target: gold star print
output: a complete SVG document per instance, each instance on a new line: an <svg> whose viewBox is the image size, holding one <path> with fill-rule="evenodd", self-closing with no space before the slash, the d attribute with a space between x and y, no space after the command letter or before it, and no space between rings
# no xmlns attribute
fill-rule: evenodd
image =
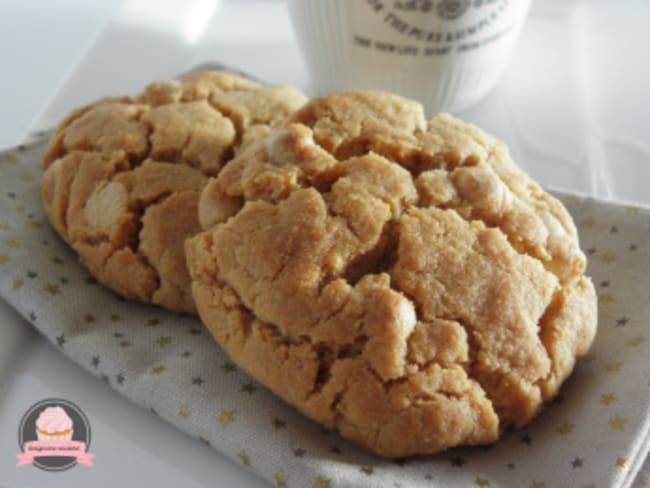
<svg viewBox="0 0 650 488"><path fill-rule="evenodd" d="M604 254L600 260L606 264L610 264L615 262L616 260L616 258L614 254L608 253L609 254Z"/></svg>
<svg viewBox="0 0 650 488"><path fill-rule="evenodd" d="M618 457L616 462L616 466L620 469L623 470L627 468L628 464L628 462L626 458L622 457Z"/></svg>
<svg viewBox="0 0 650 488"><path fill-rule="evenodd" d="M534 481L530 484L530 488L545 488L545 486L546 486L544 482L540 482Z"/></svg>
<svg viewBox="0 0 650 488"><path fill-rule="evenodd" d="M625 316L622 317L616 320L616 326L619 327L619 326L622 327L626 325L629 321L629 319Z"/></svg>
<svg viewBox="0 0 650 488"><path fill-rule="evenodd" d="M19 206L15 208L16 213L20 214L24 213L26 209L22 206Z"/></svg>
<svg viewBox="0 0 650 488"><path fill-rule="evenodd" d="M563 424L557 427L556 430L560 435L566 435L572 433L574 427L574 423L563 423Z"/></svg>
<svg viewBox="0 0 650 488"><path fill-rule="evenodd" d="M23 173L21 176L21 180L26 183L30 183L30 182L34 181L34 177L32 174L28 173Z"/></svg>
<svg viewBox="0 0 650 488"><path fill-rule="evenodd" d="M610 428L615 431L622 430L624 430L625 425L627 421L628 420L617 415L616 416L610 419L609 422Z"/></svg>
<svg viewBox="0 0 650 488"><path fill-rule="evenodd" d="M130 346L130 342L126 340L123 340L119 342L119 346L122 347L126 347Z"/></svg>
<svg viewBox="0 0 650 488"><path fill-rule="evenodd" d="M639 213L639 207L638 207L628 206L630 207L626 207L626 211L628 214L635 215Z"/></svg>
<svg viewBox="0 0 650 488"><path fill-rule="evenodd" d="M595 221L593 217L586 217L581 223L582 226L590 228L594 225Z"/></svg>
<svg viewBox="0 0 650 488"><path fill-rule="evenodd" d="M18 241L14 239L11 239L6 242L7 247L12 248L14 249L19 247L19 245Z"/></svg>
<svg viewBox="0 0 650 488"><path fill-rule="evenodd" d="M89 323L93 323L94 322L96 318L93 314L89 313L87 313L83 318L85 322Z"/></svg>
<svg viewBox="0 0 650 488"><path fill-rule="evenodd" d="M250 467L251 466L251 462L250 457L246 451L244 450L243 450L238 453L238 456L243 465L246 466Z"/></svg>
<svg viewBox="0 0 650 488"><path fill-rule="evenodd" d="M366 475L368 476L372 476L374 473L374 469L371 467L367 467L363 466L365 467L360 467L360 471Z"/></svg>
<svg viewBox="0 0 650 488"><path fill-rule="evenodd" d="M460 468L461 467L467 462L466 460L459 456L454 456L449 459L450 462L452 466Z"/></svg>
<svg viewBox="0 0 650 488"><path fill-rule="evenodd" d="M151 368L150 373L152 375L159 375L164 372L166 368L165 367L165 366L160 365L162 366L153 367Z"/></svg>
<svg viewBox="0 0 650 488"><path fill-rule="evenodd" d="M286 426L286 422L280 419L276 418L274 418L272 422L272 425L277 429L285 428Z"/></svg>
<svg viewBox="0 0 650 488"><path fill-rule="evenodd" d="M17 157L12 153L8 153L4 155L7 162L12 163L12 164L17 162Z"/></svg>
<svg viewBox="0 0 650 488"><path fill-rule="evenodd" d="M322 477L318 477L314 485L314 488L330 488L331 484L330 480L327 478Z"/></svg>
<svg viewBox="0 0 650 488"><path fill-rule="evenodd" d="M224 372L225 373L230 373L236 371L236 367L233 363L229 362L224 362L221 368Z"/></svg>
<svg viewBox="0 0 650 488"><path fill-rule="evenodd" d="M8 229L9 227L9 225L7 223L3 222L1 223L0 224L0 230L4 231Z"/></svg>
<svg viewBox="0 0 650 488"><path fill-rule="evenodd" d="M15 290L22 288L24 281L21 279L14 279L13 282L13 289L17 289Z"/></svg>
<svg viewBox="0 0 650 488"><path fill-rule="evenodd" d="M0 264L4 264L8 262L9 260L9 256L5 254L0 254Z"/></svg>
<svg viewBox="0 0 650 488"><path fill-rule="evenodd" d="M629 340L628 344L633 347L637 347L643 342L644 338L643 336L637 336Z"/></svg>
<svg viewBox="0 0 650 488"><path fill-rule="evenodd" d="M218 416L218 423L224 427L228 425L233 422L234 418L234 413L233 411L225 410L221 410Z"/></svg>
<svg viewBox="0 0 650 488"><path fill-rule="evenodd" d="M598 302L602 305L610 303L614 301L611 295L607 293L602 293L598 295Z"/></svg>
<svg viewBox="0 0 650 488"><path fill-rule="evenodd" d="M42 228L42 224L41 222L37 220L32 220L30 226L35 229L39 229Z"/></svg>
<svg viewBox="0 0 650 488"><path fill-rule="evenodd" d="M287 482L287 478L285 474L280 470L275 472L274 477L277 486L280 487L285 487Z"/></svg>
<svg viewBox="0 0 650 488"><path fill-rule="evenodd" d="M612 393L609 393L601 395L601 398L600 403L606 406L610 406L609 405L617 400L617 396Z"/></svg>
<svg viewBox="0 0 650 488"><path fill-rule="evenodd" d="M45 289L46 292L54 296L60 294L60 289L58 285L54 284L48 284Z"/></svg>
<svg viewBox="0 0 650 488"><path fill-rule="evenodd" d="M248 383L243 383L240 387L239 391L242 392L247 393L252 395L257 389L257 387L251 382L246 382Z"/></svg>
<svg viewBox="0 0 650 488"><path fill-rule="evenodd" d="M183 405L184 406L181 406L178 412L178 415L184 418L187 418L190 414L190 412L187 406Z"/></svg>
<svg viewBox="0 0 650 488"><path fill-rule="evenodd" d="M580 199L577 196L571 195L567 197L567 200L569 203L576 204L580 203Z"/></svg>
<svg viewBox="0 0 650 488"><path fill-rule="evenodd" d="M622 365L622 363L620 362L611 362L613 363L609 363L606 368L608 372L617 372L621 369Z"/></svg>
<svg viewBox="0 0 650 488"><path fill-rule="evenodd" d="M156 342L161 348L164 347L165 347L171 343L172 342L172 338L168 336L160 336Z"/></svg>
<svg viewBox="0 0 650 488"><path fill-rule="evenodd" d="M483 487L490 487L490 482L489 480L478 477L476 477L475 482L474 482L476 486Z"/></svg>

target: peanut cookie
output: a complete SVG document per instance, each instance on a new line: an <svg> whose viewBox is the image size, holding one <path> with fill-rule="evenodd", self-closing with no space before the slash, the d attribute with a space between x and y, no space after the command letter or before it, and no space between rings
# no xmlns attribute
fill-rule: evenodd
<svg viewBox="0 0 650 488"><path fill-rule="evenodd" d="M58 233L78 254L81 261L100 282L124 297L162 306L175 311L196 312L190 292L190 278L185 264L184 239L200 231L197 213L198 196L210 176L215 176L226 163L257 138L266 134L307 100L290 86L263 86L242 76L206 70L178 80L153 83L134 99L122 98L105 99L78 110L65 119L52 137L43 159L42 198L47 217Z"/></svg>
<svg viewBox="0 0 650 488"><path fill-rule="evenodd" d="M474 127L442 113L426 123L419 103L381 92L351 92L314 99L291 117L287 124L237 157L203 190L198 209L204 231L185 243L193 293L201 317L222 348L245 370L299 410L377 454L388 457L432 453L457 445L484 444L494 442L508 425L526 425L555 394L579 358L587 353L596 332L596 298L591 280L583 275L586 265L571 218L560 203L545 192L513 163L504 144Z"/></svg>

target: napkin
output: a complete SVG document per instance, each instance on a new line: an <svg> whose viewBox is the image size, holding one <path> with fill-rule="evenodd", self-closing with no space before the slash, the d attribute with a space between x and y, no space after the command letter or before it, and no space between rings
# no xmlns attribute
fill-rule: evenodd
<svg viewBox="0 0 650 488"><path fill-rule="evenodd" d="M588 273L596 284L599 301L599 330L590 355L579 363L558 397L529 426L508 432L492 446L454 449L439 454L388 461L369 454L308 419L240 371L212 339L197 317L180 315L158 308L125 301L97 284L45 221L39 194L40 159L46 142L41 141L0 154L0 295L61 351L116 391L277 486L327 488L355 486L400 487L630 487L637 478L637 486L648 486L648 473L641 469L650 445L650 328L650 209L605 202L581 196L558 194L578 224L581 244L589 259Z"/></svg>

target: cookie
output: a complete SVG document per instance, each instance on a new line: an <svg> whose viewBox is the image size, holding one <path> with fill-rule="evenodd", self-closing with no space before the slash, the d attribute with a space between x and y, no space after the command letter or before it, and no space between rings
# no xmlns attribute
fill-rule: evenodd
<svg viewBox="0 0 650 488"><path fill-rule="evenodd" d="M225 164L257 138L262 137L306 101L303 95L289 85L264 86L238 75L214 71L203 71L175 81L154 82L135 98L104 99L74 112L63 121L53 136L44 154L41 187L43 205L48 219L59 234L78 254L81 261L100 282L126 298L159 305L171 310L194 313L195 308L190 291L190 279L185 263L183 241L200 230L197 214L198 197L209 177L216 175Z"/></svg>
<svg viewBox="0 0 650 488"><path fill-rule="evenodd" d="M314 99L290 118L289 123L237 157L202 192L199 207L203 231L185 243L193 294L201 318L221 346L239 366L306 415L380 456L391 457L433 453L458 445L494 443L507 426L524 426L553 398L579 358L587 353L596 332L597 313L594 286L584 274L585 264L573 222L564 207L529 178L512 161L504 144L480 130L443 113L426 122L419 103L381 92L350 92Z"/></svg>

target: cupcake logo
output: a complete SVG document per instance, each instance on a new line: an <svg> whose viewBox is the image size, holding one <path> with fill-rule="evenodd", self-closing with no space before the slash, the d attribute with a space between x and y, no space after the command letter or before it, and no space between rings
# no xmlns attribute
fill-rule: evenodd
<svg viewBox="0 0 650 488"><path fill-rule="evenodd" d="M48 399L37 403L29 408L22 418L19 426L18 439L21 451L17 454L18 462L17 467L30 464L47 471L61 471L72 468L78 464L92 466L92 459L94 455L87 451L90 444L90 426L87 418L80 408L71 402L61 399Z"/></svg>

